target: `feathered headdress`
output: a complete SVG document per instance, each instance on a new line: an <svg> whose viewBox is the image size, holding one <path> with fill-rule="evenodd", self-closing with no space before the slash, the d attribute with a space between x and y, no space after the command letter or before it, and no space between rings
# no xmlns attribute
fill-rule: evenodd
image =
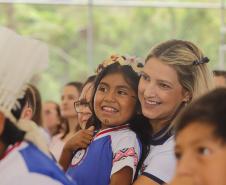
<svg viewBox="0 0 226 185"><path fill-rule="evenodd" d="M26 84L32 77L35 72L38 72L48 66L48 50L47 45L37 40L32 39L27 37L23 37L17 34L13 31L8 29L9 28L0 27L0 111L4 113L6 117L10 119L14 124L16 120L10 111L13 109L17 109L19 105L17 99L23 97L26 89Z"/></svg>
<svg viewBox="0 0 226 185"><path fill-rule="evenodd" d="M27 84L34 74L35 73L39 72L48 66L48 49L47 45L37 40L25 37L20 36L14 32L6 28L0 27L0 111L12 122L20 129L26 131L25 139L31 142L37 146L41 150L48 155L48 147L45 140L42 137L40 130L36 124L30 120L17 120L11 112L12 109L16 109L21 108L18 99L23 97L27 88Z"/></svg>

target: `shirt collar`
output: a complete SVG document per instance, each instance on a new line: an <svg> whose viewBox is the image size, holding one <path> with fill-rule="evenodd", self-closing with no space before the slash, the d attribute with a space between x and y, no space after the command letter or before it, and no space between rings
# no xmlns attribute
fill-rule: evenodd
<svg viewBox="0 0 226 185"><path fill-rule="evenodd" d="M161 145L172 136L172 128L170 128L170 125L168 125L164 127L158 132L153 135L152 136L150 140L150 144L155 146L157 145Z"/></svg>
<svg viewBox="0 0 226 185"><path fill-rule="evenodd" d="M95 138L96 138L108 133L121 130L126 129L130 128L129 127L129 124L124 124L122 125L113 127L104 129L97 132L95 136Z"/></svg>

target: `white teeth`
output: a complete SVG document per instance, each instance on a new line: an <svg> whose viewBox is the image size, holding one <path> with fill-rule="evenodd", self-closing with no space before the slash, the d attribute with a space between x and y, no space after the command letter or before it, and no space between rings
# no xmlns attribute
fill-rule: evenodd
<svg viewBox="0 0 226 185"><path fill-rule="evenodd" d="M110 107L103 106L105 107L102 107L102 109L108 112L116 112L118 111L114 108Z"/></svg>
<svg viewBox="0 0 226 185"><path fill-rule="evenodd" d="M146 103L152 105L156 105L160 104L160 102L148 100L146 100Z"/></svg>

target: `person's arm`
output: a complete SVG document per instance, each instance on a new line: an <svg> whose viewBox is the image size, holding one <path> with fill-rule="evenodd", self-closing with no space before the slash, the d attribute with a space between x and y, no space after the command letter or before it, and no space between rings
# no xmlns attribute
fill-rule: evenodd
<svg viewBox="0 0 226 185"><path fill-rule="evenodd" d="M132 184L134 185L158 185L160 184L143 175L142 175L140 176L139 176L137 180Z"/></svg>
<svg viewBox="0 0 226 185"><path fill-rule="evenodd" d="M133 177L133 172L132 168L131 168L127 166L123 168L117 172L112 175L111 178L110 185L131 185Z"/></svg>
<svg viewBox="0 0 226 185"><path fill-rule="evenodd" d="M67 170L73 156L73 152L78 149L83 148L87 148L87 147L90 143L93 137L94 126L93 128L93 126L85 130L81 130L76 133L66 142L64 147L60 158L59 163L63 168L65 171Z"/></svg>
<svg viewBox="0 0 226 185"><path fill-rule="evenodd" d="M198 183L194 181L198 180L194 178L194 177L186 175L176 175L173 180L168 184L171 185L193 185L200 184L200 182Z"/></svg>

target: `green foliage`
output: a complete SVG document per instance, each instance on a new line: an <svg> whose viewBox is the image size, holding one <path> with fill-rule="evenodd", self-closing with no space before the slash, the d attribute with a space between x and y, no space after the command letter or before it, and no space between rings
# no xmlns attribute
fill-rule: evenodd
<svg viewBox="0 0 226 185"><path fill-rule="evenodd" d="M42 40L49 44L50 52L50 59L49 68L41 75L37 84L41 91L44 100L59 100L61 87L67 82L77 80L85 81L86 77L92 74L96 66L106 57L114 53L135 55L145 58L148 52L153 45L168 39L181 39L190 40L199 45L211 60L210 66L215 69L219 60L220 28L220 10L183 9L161 8L143 8L93 7L93 63L91 67L88 63L87 48L88 12L88 7L81 7L56 5L50 6L51 5L5 4L0 4L0 24L11 27L19 33L24 35L28 35ZM210 2L218 2L217 0L213 0ZM208 2L204 0L201 2Z"/></svg>

